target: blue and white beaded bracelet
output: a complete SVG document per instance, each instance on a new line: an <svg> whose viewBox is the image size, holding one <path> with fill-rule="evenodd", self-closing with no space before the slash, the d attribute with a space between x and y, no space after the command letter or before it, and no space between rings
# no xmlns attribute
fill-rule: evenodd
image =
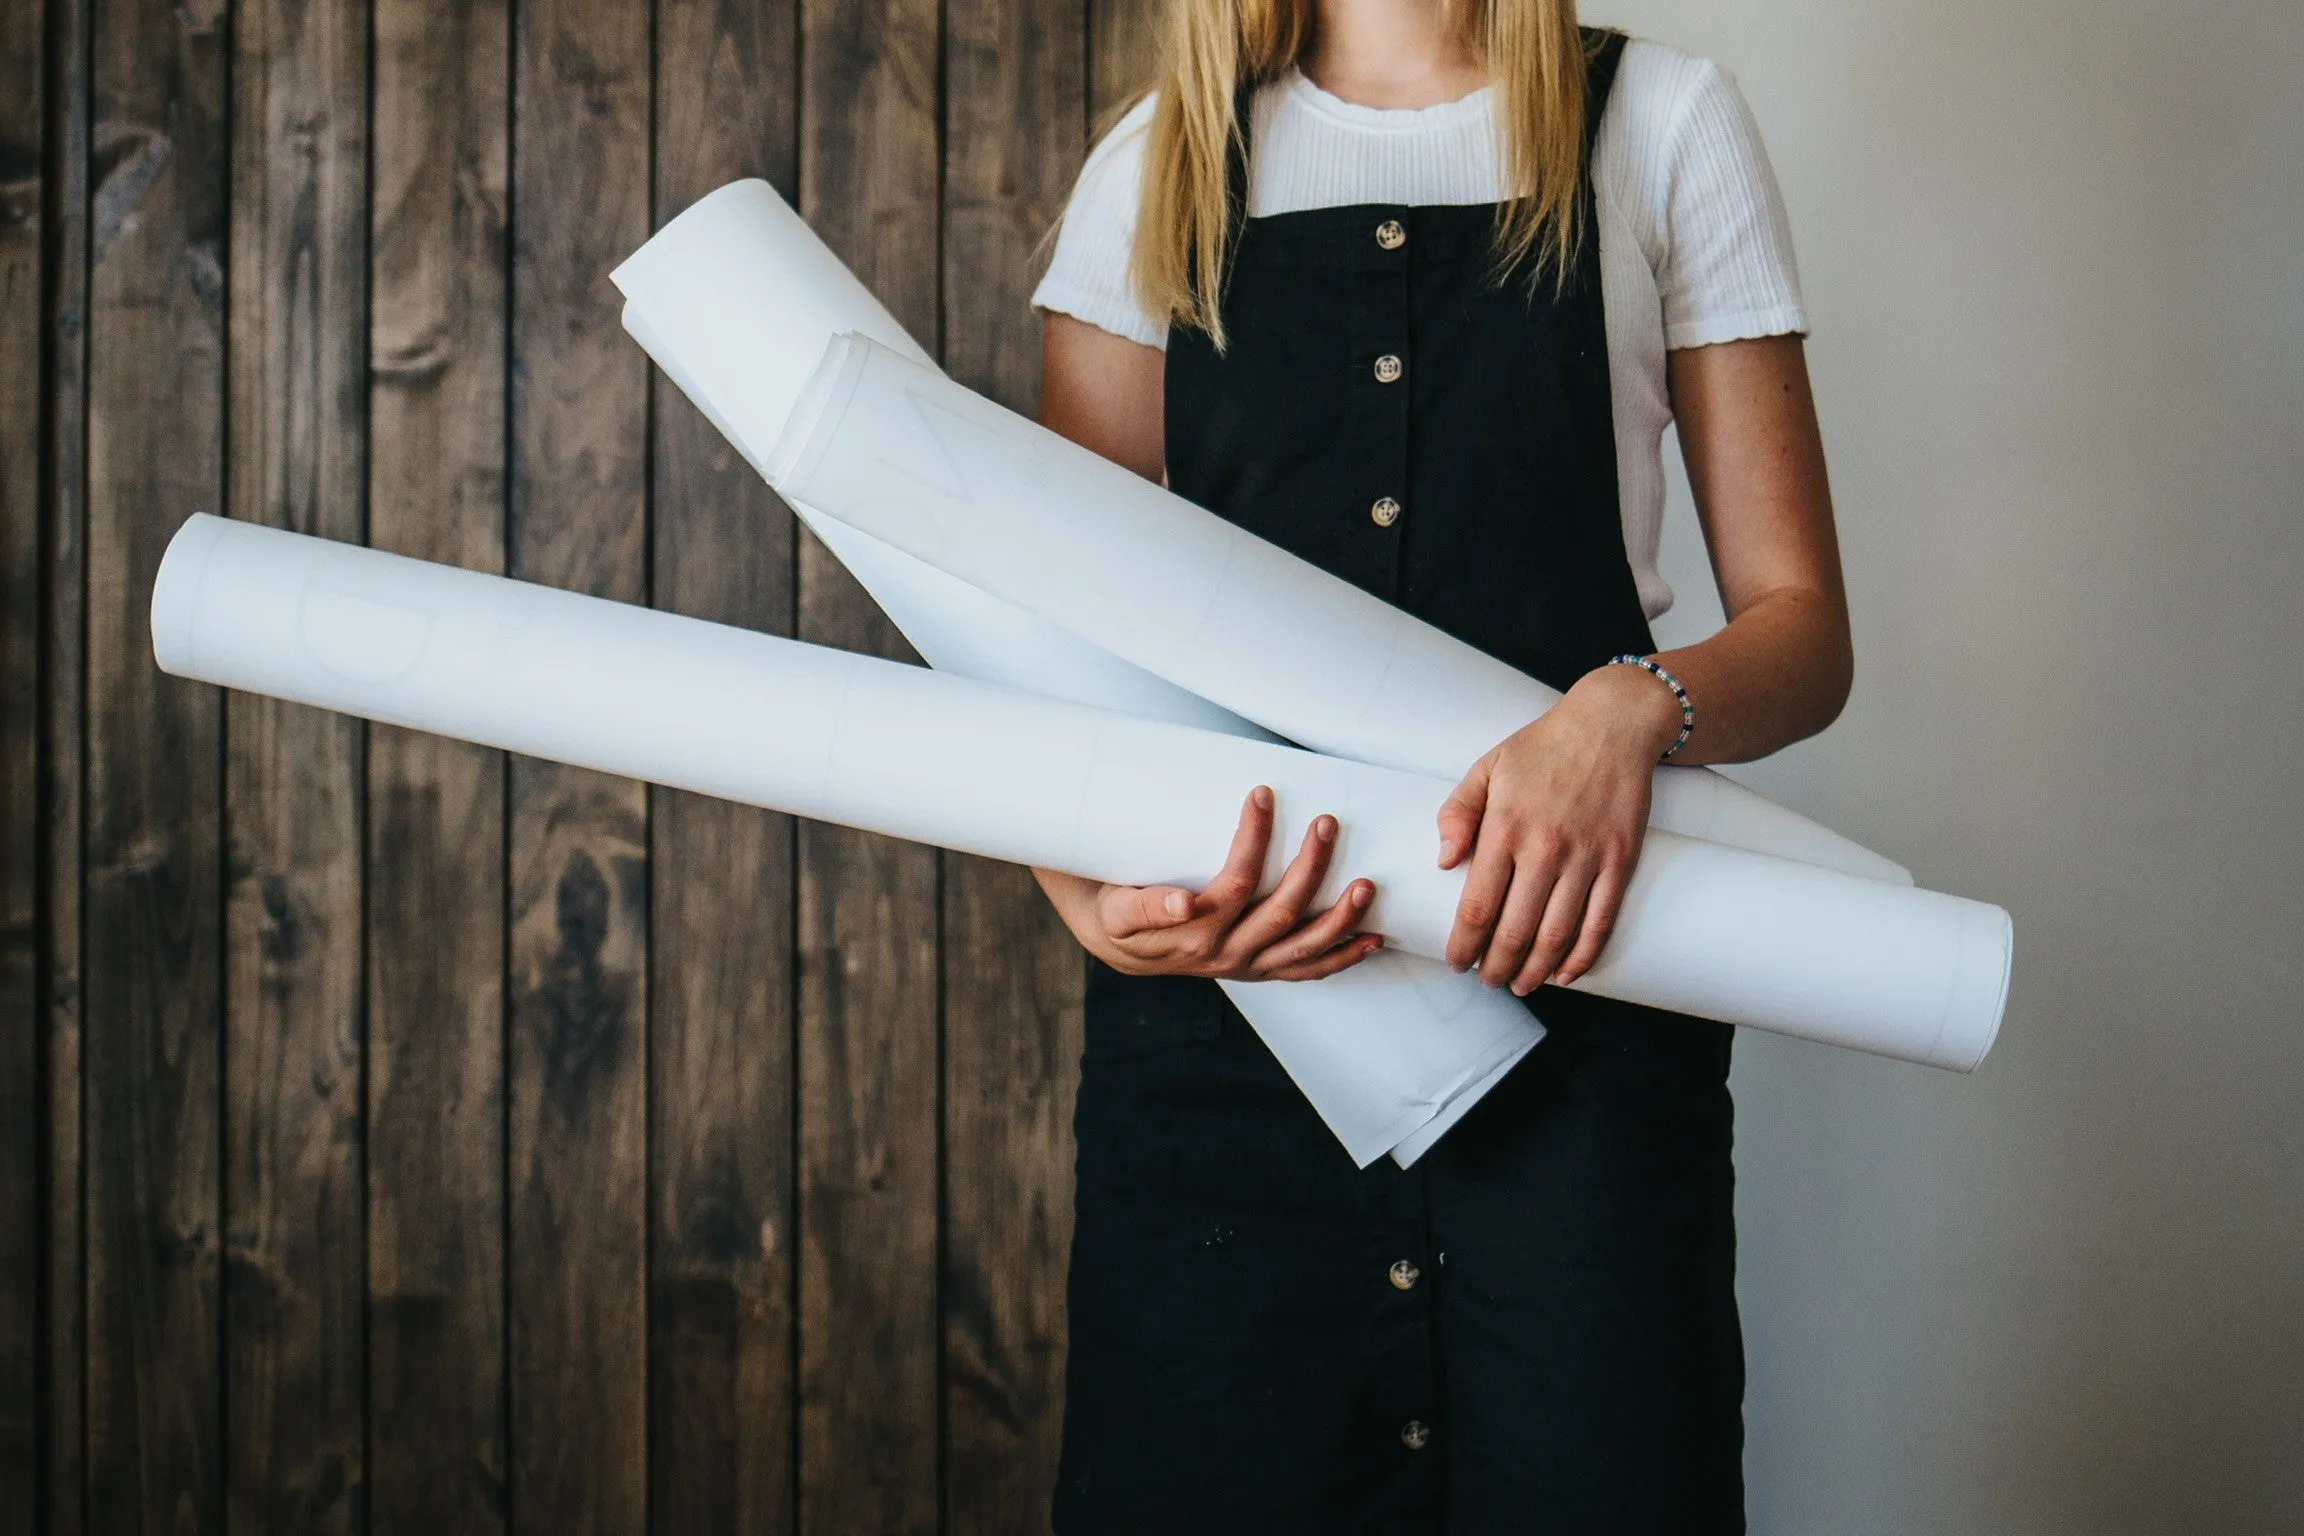
<svg viewBox="0 0 2304 1536"><path fill-rule="evenodd" d="M1676 677L1649 657L1627 653L1612 657L1608 665L1634 665L1646 670L1664 683L1679 701L1682 724L1677 739L1660 755L1659 762L1668 760L1690 740L1695 720L1695 711L1686 689Z"/></svg>

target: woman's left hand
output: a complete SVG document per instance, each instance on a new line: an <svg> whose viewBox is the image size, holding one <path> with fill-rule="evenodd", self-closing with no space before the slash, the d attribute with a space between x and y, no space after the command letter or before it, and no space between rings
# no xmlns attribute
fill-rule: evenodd
<svg viewBox="0 0 2304 1536"><path fill-rule="evenodd" d="M1682 727L1678 701L1652 674L1632 666L1602 666L1580 679L1557 706L1492 749L1468 773L1439 812L1440 867L1470 866L1445 958L1459 972L1477 965L1482 981L1524 996L1548 981L1566 985L1594 966L1614 923L1640 854L1650 809L1653 767Z"/></svg>

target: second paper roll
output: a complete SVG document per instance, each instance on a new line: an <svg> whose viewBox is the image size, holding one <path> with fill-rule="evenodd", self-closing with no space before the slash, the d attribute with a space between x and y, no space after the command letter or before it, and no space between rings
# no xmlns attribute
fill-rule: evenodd
<svg viewBox="0 0 2304 1536"><path fill-rule="evenodd" d="M1462 876L1434 867L1434 814L1450 786L1442 781L1048 699L856 655L260 527L195 517L171 545L152 602L156 656L170 672L915 840L1122 883L1204 885L1220 866L1246 788L1269 783L1280 808L1268 884L1314 813L1332 812L1344 826L1327 897L1360 874L1380 887L1368 925L1411 953L1442 953ZM2004 1002L2010 938L2006 914L1983 904L1654 832L1607 953L1581 989L1966 1071L1988 1048Z"/></svg>

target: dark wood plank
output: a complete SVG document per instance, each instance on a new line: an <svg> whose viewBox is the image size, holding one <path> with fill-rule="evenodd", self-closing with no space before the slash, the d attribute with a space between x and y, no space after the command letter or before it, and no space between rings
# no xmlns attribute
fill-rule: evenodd
<svg viewBox="0 0 2304 1536"><path fill-rule="evenodd" d="M85 1529L85 1226L83 1201L82 964L83 763L85 679L87 344L91 20L87 0L49 0L46 8L48 64L43 168L47 283L45 302L42 627L43 631L41 807L44 834L40 955L44 1042L45 1134L43 1347L40 1372L44 1530L51 1536L76 1536Z"/></svg>
<svg viewBox="0 0 2304 1536"><path fill-rule="evenodd" d="M31 0L0 0L0 1533L32 1532L36 1524L38 1493L37 1397L41 1321L39 1237L41 1100L38 908L40 892L41 507L43 276L42 160L45 28L42 7Z"/></svg>
<svg viewBox="0 0 2304 1536"><path fill-rule="evenodd" d="M1073 1147L1071 1126L1079 1051L1083 957L1025 869L956 856L946 860L943 940L947 1030L945 1136L947 1168L944 1332L948 1439L946 1531L953 1533L999 1533L1046 1528L1061 1431L1065 1350L1065 1286L1072 1225Z"/></svg>
<svg viewBox="0 0 2304 1536"><path fill-rule="evenodd" d="M96 1529L217 1528L221 1523L220 1325L221 701L215 689L163 677L152 664L147 601L161 552L184 515L222 506L227 14L222 0L124 0L97 11L92 55L95 154L89 377L86 1029L88 1503Z"/></svg>
<svg viewBox="0 0 2304 1536"><path fill-rule="evenodd" d="M492 1533L505 1525L503 927L505 778L502 754L381 726L370 731L368 825L369 964L370 1528L380 1532ZM378 0L375 5L369 515L372 544L491 572L504 567L509 15L503 0Z"/></svg>
<svg viewBox="0 0 2304 1536"><path fill-rule="evenodd" d="M990 1535L1046 1526L1061 1427L1066 1269L1073 1213L1071 1119L1084 969L1080 952L1024 869L956 856L945 861L943 956L945 1031L945 1251L946 1531ZM948 0L944 272L946 368L959 380L1029 414L1037 397L1040 329L1028 307L1042 238L1057 221L1081 159L1085 101L1083 15L1079 0Z"/></svg>
<svg viewBox="0 0 2304 1536"><path fill-rule="evenodd" d="M639 1530L646 1519L646 1096L647 792L641 784L519 758L511 769L510 1269L512 1512L515 1528L542 1533ZM515 62L512 569L524 578L632 602L646 600L647 361L621 330L609 270L649 234L650 12L648 0L538 0L516 7Z"/></svg>
<svg viewBox="0 0 2304 1536"><path fill-rule="evenodd" d="M800 1274L800 1525L811 1534L932 1532L939 1524L937 855L930 850L807 822L799 827ZM939 8L935 0L803 0L801 211L925 346L937 345L939 313ZM892 627L821 545L802 539L798 630L805 639L843 648L909 656Z"/></svg>
<svg viewBox="0 0 2304 1536"><path fill-rule="evenodd" d="M348 717L237 693L226 699L226 1502L233 1529L349 1532L359 1528L363 1494L366 1280L362 1154L362 727ZM346 541L362 539L365 483L368 9L365 0L244 0L233 15L228 504L233 517Z"/></svg>
<svg viewBox="0 0 2304 1536"><path fill-rule="evenodd" d="M651 1524L656 1531L789 1533L793 1527L792 908L792 829L790 819L675 791L651 795L650 1023L651 1166L649 1491ZM726 180L765 175L790 194L796 180L797 12L790 0L658 0L655 213L659 224ZM655 378L651 532L653 599L660 608L786 634L793 624L794 534L790 514L701 414L661 376Z"/></svg>
<svg viewBox="0 0 2304 1536"><path fill-rule="evenodd" d="M1089 127L1092 135L1106 126L1152 84L1159 48L1158 26L1167 6L1163 0L1085 0L1088 28Z"/></svg>

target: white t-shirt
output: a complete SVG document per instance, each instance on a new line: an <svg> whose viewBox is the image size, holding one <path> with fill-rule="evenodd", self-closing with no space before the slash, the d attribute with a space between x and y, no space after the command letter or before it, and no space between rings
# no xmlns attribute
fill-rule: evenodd
<svg viewBox="0 0 2304 1536"><path fill-rule="evenodd" d="M1651 619L1669 608L1674 596L1657 571L1665 486L1660 444L1672 417L1666 385L1666 351L1744 338L1807 332L1787 219L1755 122L1730 76L1712 63L1656 42L1629 42L1594 144L1593 174L1625 544L1644 608ZM1249 193L1251 217L1360 203L1481 204L1503 197L1492 86L1442 106L1381 110L1344 102L1294 72L1257 94ZM1149 98L1126 115L1088 156L1066 211L1050 267L1032 301L1149 346L1164 347L1167 325L1138 304L1127 276L1152 102Z"/></svg>

